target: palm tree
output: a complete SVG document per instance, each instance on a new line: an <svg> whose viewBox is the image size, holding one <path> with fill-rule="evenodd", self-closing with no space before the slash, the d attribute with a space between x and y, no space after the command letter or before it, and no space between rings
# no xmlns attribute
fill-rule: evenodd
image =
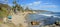
<svg viewBox="0 0 60 27"><path fill-rule="evenodd" d="M26 7L25 11L29 11L29 9L30 8Z"/></svg>
<svg viewBox="0 0 60 27"><path fill-rule="evenodd" d="M14 0L13 3L14 4L13 9L14 13L16 13L16 4L17 4L16 0Z"/></svg>
<svg viewBox="0 0 60 27"><path fill-rule="evenodd" d="M23 8L18 4L17 5L17 1L15 0L13 2L14 6L13 7L16 12L16 10L19 11L23 12Z"/></svg>

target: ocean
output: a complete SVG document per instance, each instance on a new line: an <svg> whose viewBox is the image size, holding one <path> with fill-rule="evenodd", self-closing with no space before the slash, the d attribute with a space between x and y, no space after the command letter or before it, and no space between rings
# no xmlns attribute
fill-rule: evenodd
<svg viewBox="0 0 60 27"><path fill-rule="evenodd" d="M56 17L53 17L49 16L51 17L42 15L36 14L28 14L26 19L28 22L35 21L44 22L44 26L45 25L53 24L56 20L59 20L60 22L60 18ZM52 16L60 16L60 13L53 13Z"/></svg>
<svg viewBox="0 0 60 27"><path fill-rule="evenodd" d="M60 12L56 12L52 13L53 15L58 16L60 17Z"/></svg>

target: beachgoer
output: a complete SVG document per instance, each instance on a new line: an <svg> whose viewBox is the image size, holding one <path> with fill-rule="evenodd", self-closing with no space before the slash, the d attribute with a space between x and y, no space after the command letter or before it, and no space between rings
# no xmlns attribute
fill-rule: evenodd
<svg viewBox="0 0 60 27"><path fill-rule="evenodd" d="M5 18L7 17L3 18L3 22L6 23L7 22L7 18Z"/></svg>
<svg viewBox="0 0 60 27"><path fill-rule="evenodd" d="M12 16L10 16L12 15L8 16L8 22L11 22Z"/></svg>

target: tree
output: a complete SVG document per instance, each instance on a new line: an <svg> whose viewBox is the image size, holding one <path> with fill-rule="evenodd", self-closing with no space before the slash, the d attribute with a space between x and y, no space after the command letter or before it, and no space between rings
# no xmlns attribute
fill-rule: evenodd
<svg viewBox="0 0 60 27"><path fill-rule="evenodd" d="M22 9L24 8L19 5L16 5L18 11L19 11L23 12L24 10Z"/></svg>
<svg viewBox="0 0 60 27"><path fill-rule="evenodd" d="M14 0L13 3L14 4L18 3L15 1L17 0Z"/></svg>
<svg viewBox="0 0 60 27"><path fill-rule="evenodd" d="M16 11L17 10L17 11L20 11L23 12L23 8L19 4L17 4L16 0L13 1L14 6L13 7L14 10ZM17 9L16 9L17 8Z"/></svg>
<svg viewBox="0 0 60 27"><path fill-rule="evenodd" d="M29 11L29 9L30 8L26 7L25 11Z"/></svg>

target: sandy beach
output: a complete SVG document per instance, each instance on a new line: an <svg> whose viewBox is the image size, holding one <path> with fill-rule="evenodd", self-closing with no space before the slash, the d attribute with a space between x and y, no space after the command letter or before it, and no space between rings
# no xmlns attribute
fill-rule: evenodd
<svg viewBox="0 0 60 27"><path fill-rule="evenodd" d="M12 20L11 18L12 23L8 24L10 23L4 24L0 24L0 27L27 27L28 25L28 23L25 23L26 19L25 21L25 16L30 12L21 13L23 12L19 12L16 14L13 13L12 16ZM44 26L47 27L52 27L54 26ZM60 26L56 26L54 27L59 27Z"/></svg>

